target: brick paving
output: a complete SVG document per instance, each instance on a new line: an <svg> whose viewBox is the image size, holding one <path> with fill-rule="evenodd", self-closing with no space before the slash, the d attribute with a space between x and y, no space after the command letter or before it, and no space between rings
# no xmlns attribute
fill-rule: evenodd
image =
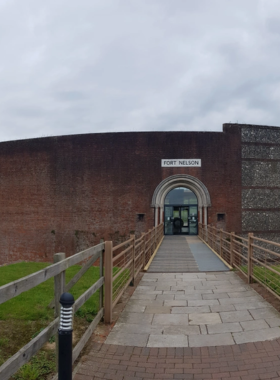
<svg viewBox="0 0 280 380"><path fill-rule="evenodd" d="M135 380L158 379L224 379L245 380L268 379L280 379L280 339L271 341L214 347L186 348L144 348L104 344L91 341L90 350L87 355L83 356L72 380Z"/></svg>

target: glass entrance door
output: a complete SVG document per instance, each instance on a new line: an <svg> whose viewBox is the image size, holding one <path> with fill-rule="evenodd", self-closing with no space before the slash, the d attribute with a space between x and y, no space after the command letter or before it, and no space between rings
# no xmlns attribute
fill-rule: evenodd
<svg viewBox="0 0 280 380"><path fill-rule="evenodd" d="M165 235L197 235L198 231L197 219L198 213L198 203L196 195L190 189L182 187L177 187L172 190L166 195L165 200L164 220L165 224Z"/></svg>
<svg viewBox="0 0 280 380"><path fill-rule="evenodd" d="M197 233L197 206L165 206L165 234L168 235L189 235L187 234L196 235Z"/></svg>

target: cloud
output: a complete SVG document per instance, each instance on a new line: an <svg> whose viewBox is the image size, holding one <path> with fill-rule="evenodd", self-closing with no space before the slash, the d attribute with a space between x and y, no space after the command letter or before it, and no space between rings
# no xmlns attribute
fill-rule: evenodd
<svg viewBox="0 0 280 380"><path fill-rule="evenodd" d="M68 0L41 2L36 0L8 1L0 0L0 47L1 51L0 74L0 140L6 140L55 135L95 132L182 130L219 131L224 122L231 122L279 125L279 45L280 31L278 18L280 3L273 0L254 0L227 2L220 0L175 0L136 0L132 2L109 0Z"/></svg>

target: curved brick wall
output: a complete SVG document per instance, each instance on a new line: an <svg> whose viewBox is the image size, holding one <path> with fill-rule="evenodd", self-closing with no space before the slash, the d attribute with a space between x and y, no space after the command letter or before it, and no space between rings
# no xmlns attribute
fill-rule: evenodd
<svg viewBox="0 0 280 380"><path fill-rule="evenodd" d="M56 252L65 252L70 255L97 243L103 238L118 241L134 230L137 234L152 227L154 223L154 211L150 206L154 190L161 181L171 175L185 173L196 177L205 184L210 193L212 206L209 210L208 223L217 223L217 213L226 213L226 223L222 226L231 231L241 232L241 139L240 126L224 125L224 132L148 132L96 134L65 136L6 142L0 143L0 187L1 191L0 206L1 213L0 224L1 237L0 242L0 263L22 260L31 260L52 261L52 255ZM161 159L175 159L178 158L201 158L202 167L182 168L161 168ZM145 213L144 220L138 222L137 213Z"/></svg>

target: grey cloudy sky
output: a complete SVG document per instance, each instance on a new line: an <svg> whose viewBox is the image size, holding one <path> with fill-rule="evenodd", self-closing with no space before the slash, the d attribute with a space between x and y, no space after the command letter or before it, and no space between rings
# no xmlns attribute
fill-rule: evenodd
<svg viewBox="0 0 280 380"><path fill-rule="evenodd" d="M102 132L183 130L220 131L224 122L233 122L253 124L280 125L280 0L274 0L32 0L0 0L0 141L56 135Z"/></svg>

